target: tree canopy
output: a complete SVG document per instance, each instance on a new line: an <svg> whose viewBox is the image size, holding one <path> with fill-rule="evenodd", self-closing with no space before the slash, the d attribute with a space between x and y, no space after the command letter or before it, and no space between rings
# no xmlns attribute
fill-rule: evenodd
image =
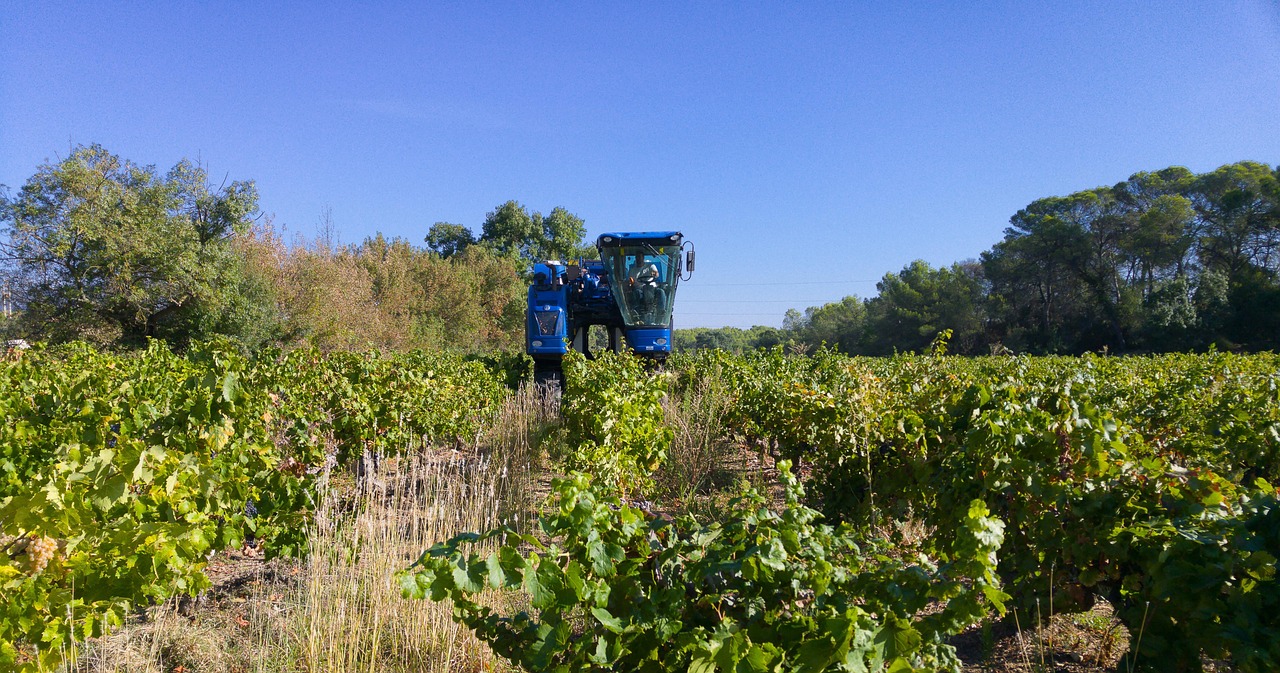
<svg viewBox="0 0 1280 673"><path fill-rule="evenodd" d="M526 207L513 199L500 205L486 216L482 228L481 242L503 253L514 254L530 263L546 259L568 260L593 256L594 248L584 244L585 224L583 220L562 207L556 207L545 217L539 212L530 213Z"/></svg>
<svg viewBox="0 0 1280 673"><path fill-rule="evenodd" d="M444 222L438 222L431 227L425 240L429 249L446 258L459 254L477 241L471 231L463 225Z"/></svg>
<svg viewBox="0 0 1280 673"><path fill-rule="evenodd" d="M1120 184L1035 200L1013 215L1003 237L976 262L962 262L938 270L919 260L881 279L878 296L863 301L849 296L842 301L789 313L784 326L788 337L812 346L822 343L852 353L884 354L897 350L923 350L938 333L951 329L951 352L976 353L1007 349L1040 353L1118 352L1218 348L1256 350L1280 347L1280 167L1241 161L1198 176L1182 166L1135 174Z"/></svg>
<svg viewBox="0 0 1280 673"><path fill-rule="evenodd" d="M95 145L76 148L66 160L41 166L15 196L0 195L0 221L8 238L0 247L20 295L24 320L30 334L61 340L85 339L102 343L140 343L146 336L182 340L215 332L244 309L240 265L228 241L249 227L258 210L258 194L252 181L238 181L219 189L209 186L206 170L184 159L163 176L152 166L136 166Z"/></svg>

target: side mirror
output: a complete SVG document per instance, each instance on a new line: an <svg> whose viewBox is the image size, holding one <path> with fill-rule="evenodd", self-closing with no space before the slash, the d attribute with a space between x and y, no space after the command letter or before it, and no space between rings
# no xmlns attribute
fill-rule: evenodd
<svg viewBox="0 0 1280 673"><path fill-rule="evenodd" d="M680 247L684 254L676 257L677 274L679 275L680 280L688 280L691 276L695 267L695 252L694 247L691 241L685 240Z"/></svg>

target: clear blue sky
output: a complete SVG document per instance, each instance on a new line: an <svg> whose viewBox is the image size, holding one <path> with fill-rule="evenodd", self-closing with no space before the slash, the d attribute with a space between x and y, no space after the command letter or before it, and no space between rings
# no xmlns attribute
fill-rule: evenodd
<svg viewBox="0 0 1280 673"><path fill-rule="evenodd" d="M699 246L699 270L677 297L676 326L779 325L785 310L875 292L874 281L918 257L938 266L977 255L997 241L1011 214L1036 198L1119 182L1134 172L1181 164L1198 172L1243 159L1280 163L1280 5L1275 2L1118 3L936 3L876 11L877 3L412 3L368 7L266 3L47 3L0 1L0 182L16 190L43 162L65 157L73 145L99 143L125 158L166 169L185 156L199 160L218 178L257 180L262 208L289 231L312 236L326 206L345 242L379 231L420 243L432 222L450 221L478 229L487 211L511 198L543 213L560 204L586 220L591 237L608 230L680 229Z"/></svg>

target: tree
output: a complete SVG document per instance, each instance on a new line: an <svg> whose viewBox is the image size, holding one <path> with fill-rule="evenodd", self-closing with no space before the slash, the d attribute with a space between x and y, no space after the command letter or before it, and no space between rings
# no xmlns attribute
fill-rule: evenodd
<svg viewBox="0 0 1280 673"><path fill-rule="evenodd" d="M808 307L803 315L793 309L787 311L784 318L783 329L799 342L814 347L824 344L847 353L860 353L865 336L866 320L866 310L864 302L856 296L848 296L837 302L832 302L819 307Z"/></svg>
<svg viewBox="0 0 1280 673"><path fill-rule="evenodd" d="M753 326L750 331L752 335L751 347L754 349L769 348L784 344L784 335L776 328L764 326Z"/></svg>
<svg viewBox="0 0 1280 673"><path fill-rule="evenodd" d="M1131 302L1117 274L1120 265L1119 244L1126 236L1127 222L1123 210L1107 187L1037 200L1014 215L1002 241L981 256L984 274L991 284L991 305L1007 339L1022 347L1041 352L1082 351L1108 346L1118 351L1126 347L1127 309Z"/></svg>
<svg viewBox="0 0 1280 673"><path fill-rule="evenodd" d="M1125 249L1137 267L1134 279L1142 284L1144 295L1152 292L1157 281L1186 275L1186 258L1192 243L1189 233L1195 218L1195 211L1189 199L1181 195L1171 194L1157 197L1137 218L1137 225L1123 244Z"/></svg>
<svg viewBox="0 0 1280 673"><path fill-rule="evenodd" d="M229 243L233 235L248 228L258 210L258 195L253 182L238 181L218 190L209 186L206 170L184 159L162 177L152 166L137 166L96 145L77 147L65 161L41 166L15 197L0 197L0 220L7 238L0 251L12 266L24 298L23 329L28 336L55 341L86 339L94 342L135 344L150 336L179 342L202 336L228 322L228 311L244 313L240 295L232 291L243 278L240 262Z"/></svg>
<svg viewBox="0 0 1280 673"><path fill-rule="evenodd" d="M540 252L543 258L568 260L595 257L595 246L584 245L585 225L583 220L562 207L556 207L541 222L545 241ZM539 216L535 212L535 221Z"/></svg>
<svg viewBox="0 0 1280 673"><path fill-rule="evenodd" d="M488 213L482 227L481 241L501 253L512 254L530 260L535 260L541 238L540 222L536 223L525 207L514 200L510 200L498 206L495 210Z"/></svg>
<svg viewBox="0 0 1280 673"><path fill-rule="evenodd" d="M760 348L769 348L784 343L782 336L776 328L758 325L745 330L737 327L705 328L684 328L675 330L673 334L673 349L677 351L686 351L702 349L720 349L735 353L741 353Z"/></svg>
<svg viewBox="0 0 1280 673"><path fill-rule="evenodd" d="M437 222L431 228L425 240L429 249L433 250L443 258L447 258L462 252L468 247L476 242L474 235L470 229L462 225L443 222Z"/></svg>
<svg viewBox="0 0 1280 673"><path fill-rule="evenodd" d="M501 253L517 255L530 263L546 259L560 259L565 260L591 256L591 249L583 244L585 225L583 220L562 207L555 207L546 218L540 212L529 213L526 207L512 199L502 204L487 215L482 227L481 241Z"/></svg>
<svg viewBox="0 0 1280 673"><path fill-rule="evenodd" d="M520 275L522 266L517 258L498 254L484 246L471 246L447 258L402 239L376 234L357 244L334 247L323 237L309 245L286 246L269 227L258 227L237 242L255 276L265 277L276 306L283 340L304 341L323 350L378 348L392 350L421 348L479 352L518 347L523 334L525 284Z"/></svg>
<svg viewBox="0 0 1280 673"><path fill-rule="evenodd" d="M1280 257L1280 167L1274 170L1265 164L1241 162L1227 165L1198 177L1188 194L1197 214L1196 235L1199 262L1205 273L1212 271L1225 276L1229 309L1221 317L1222 330L1214 338L1225 346L1255 349L1274 348L1280 341Z"/></svg>
<svg viewBox="0 0 1280 673"><path fill-rule="evenodd" d="M1280 267L1280 180L1268 165L1251 162L1242 162L1224 166L1210 173L1200 175L1191 188L1190 197L1198 215L1199 256L1204 267L1220 269L1234 282L1240 274L1250 275L1253 268L1274 274Z"/></svg>
<svg viewBox="0 0 1280 673"><path fill-rule="evenodd" d="M1112 189L1116 199L1124 205L1136 221L1121 245L1129 260L1128 279L1140 286L1144 299L1156 289L1156 283L1187 275L1190 268L1188 256L1194 241L1192 234L1196 214L1192 203L1186 196L1195 180L1195 174L1183 167L1171 167L1155 172L1138 172Z"/></svg>
<svg viewBox="0 0 1280 673"><path fill-rule="evenodd" d="M957 263L948 268L935 269L922 260L915 260L897 274L887 274L878 285L879 295L867 302L868 352L875 354L891 354L894 350L924 352L939 333L945 330L952 330L951 351L961 354L975 354L985 346L984 319L982 312L983 296L982 267L975 262Z"/></svg>

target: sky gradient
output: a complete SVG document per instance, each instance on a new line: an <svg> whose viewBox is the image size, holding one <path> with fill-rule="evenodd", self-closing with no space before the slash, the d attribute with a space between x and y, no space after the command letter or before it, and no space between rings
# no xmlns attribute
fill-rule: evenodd
<svg viewBox="0 0 1280 673"><path fill-rule="evenodd" d="M378 231L420 244L432 223L445 220L478 229L486 213L510 198L545 213L561 205L585 219L591 238L605 231L678 229L698 245L698 270L676 297L676 327L780 325L785 310L875 293L875 280L919 258L937 266L976 256L999 240L1010 216L1034 199L1122 181L1133 172L1182 165L1200 173L1237 160L1280 163L1280 2L923 4L878 13L870 3L417 3L401 5L122 4L0 3L0 183L16 191L45 161L56 161L77 144L98 143L125 158L165 170L185 156L200 161L217 180L254 179L275 226L309 237L328 208L342 242L356 242Z"/></svg>

